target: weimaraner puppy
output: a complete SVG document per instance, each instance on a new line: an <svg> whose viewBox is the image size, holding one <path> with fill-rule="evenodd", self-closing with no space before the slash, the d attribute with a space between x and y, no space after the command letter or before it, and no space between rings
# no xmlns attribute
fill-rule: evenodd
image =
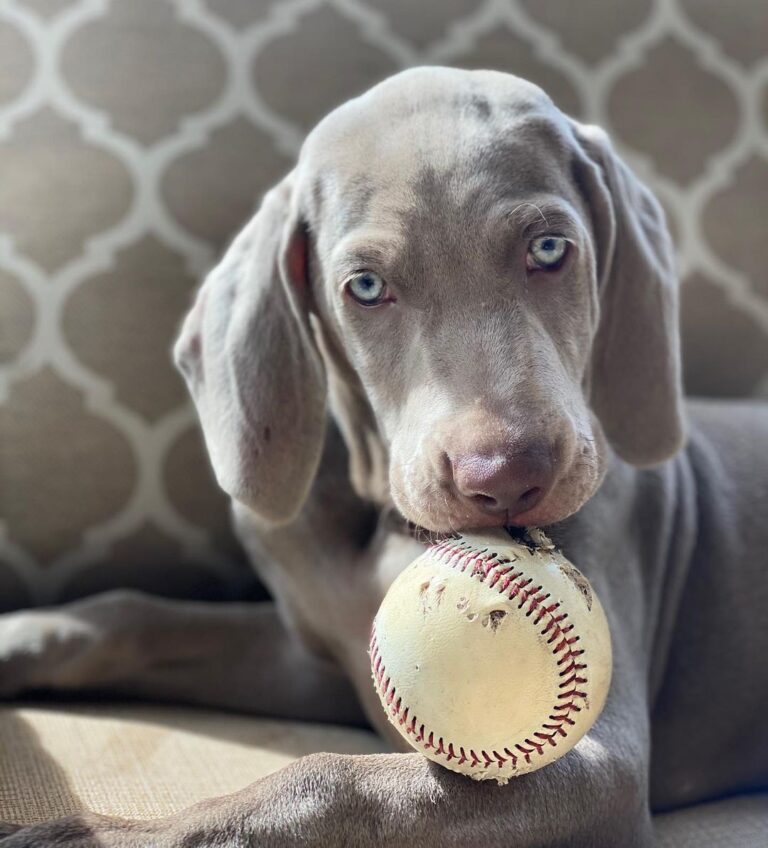
<svg viewBox="0 0 768 848"><path fill-rule="evenodd" d="M372 687L367 650L372 618L392 578L423 549L418 535L492 526L541 525L590 579L608 614L615 653L612 685L604 712L587 736L562 760L503 786L473 782L412 753L309 756L239 792L155 822L131 822L84 816L27 828L7 827L0 848L43 846L414 846L551 846L623 848L654 845L652 812L768 788L768 570L768 407L754 403L684 405L681 393L676 277L665 219L656 200L617 157L604 133L566 118L539 88L508 74L422 67L399 74L332 112L308 137L295 169L272 191L203 285L174 351L195 400L217 479L233 500L235 527L276 602L255 607L176 603L116 592L53 610L7 615L0 626L0 685L7 696L34 688L95 689L244 709L263 714L374 725L397 746Z"/></svg>

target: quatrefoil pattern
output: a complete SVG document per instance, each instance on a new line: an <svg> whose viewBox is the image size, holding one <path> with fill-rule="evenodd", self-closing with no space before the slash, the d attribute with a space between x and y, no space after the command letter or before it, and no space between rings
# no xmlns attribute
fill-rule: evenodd
<svg viewBox="0 0 768 848"><path fill-rule="evenodd" d="M256 592L249 568L228 530L227 503L214 484L190 404L168 358L175 331L198 281L271 183L288 169L308 128L330 108L397 70L420 63L493 68L517 73L543 85L566 112L607 127L631 165L654 188L668 213L680 256L686 385L692 394L768 397L768 129L768 22L762 0L725 4L717 0L374 0L4 0L0 5L0 609L64 599L121 584L178 595L230 597Z"/></svg>

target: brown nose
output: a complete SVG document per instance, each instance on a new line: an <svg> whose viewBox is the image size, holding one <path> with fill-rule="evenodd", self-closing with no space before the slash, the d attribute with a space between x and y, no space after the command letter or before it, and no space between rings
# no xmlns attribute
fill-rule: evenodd
<svg viewBox="0 0 768 848"><path fill-rule="evenodd" d="M451 460L454 482L459 495L484 512L495 514L505 512L510 520L516 515L531 509L545 497L554 484L555 470L552 451L545 445L527 447L522 451L511 453L474 453L460 456Z"/></svg>

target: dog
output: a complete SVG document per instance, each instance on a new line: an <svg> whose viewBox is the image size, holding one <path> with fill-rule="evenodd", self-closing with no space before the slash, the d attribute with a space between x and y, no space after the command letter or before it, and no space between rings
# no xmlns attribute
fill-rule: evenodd
<svg viewBox="0 0 768 848"><path fill-rule="evenodd" d="M20 612L0 620L0 686L5 696L36 688L105 690L308 719L373 725L398 751L373 756L311 755L243 790L155 822L127 822L86 815L26 828L7 827L0 848L43 846L424 846L653 846L653 812L768 788L767 572L768 408L757 403L686 403L681 392L676 263L659 203L618 157L604 132L565 117L538 87L505 73L420 67L402 72L331 112L308 136L295 169L272 191L201 287L174 350L194 400L217 479L231 497L236 531L275 601L253 606L179 603L119 591L54 610ZM606 609L614 643L613 681L604 711L589 733L563 759L503 786L467 780L401 748L372 687L367 649L373 615L393 578L424 549L419 539L474 528L540 525L588 577Z"/></svg>

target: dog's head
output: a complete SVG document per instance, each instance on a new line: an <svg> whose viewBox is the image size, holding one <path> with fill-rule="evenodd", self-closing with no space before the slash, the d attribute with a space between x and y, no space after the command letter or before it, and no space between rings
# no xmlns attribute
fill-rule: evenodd
<svg viewBox="0 0 768 848"><path fill-rule="evenodd" d="M198 408L214 469L224 490L267 519L282 522L297 515L318 467L328 405L349 447L352 481L360 495L381 504L391 501L412 522L436 531L505 524L547 525L573 514L595 491L605 471L609 443L620 456L636 466L657 463L676 453L683 439L675 273L670 242L660 206L617 157L603 132L569 120L538 87L506 74L424 68L401 73L333 112L307 138L296 169L271 192L201 289L174 351Z"/></svg>

